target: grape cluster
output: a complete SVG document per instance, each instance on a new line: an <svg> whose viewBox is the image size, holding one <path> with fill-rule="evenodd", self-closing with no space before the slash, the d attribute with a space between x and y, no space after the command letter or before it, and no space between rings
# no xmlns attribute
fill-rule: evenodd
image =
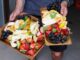
<svg viewBox="0 0 80 60"><path fill-rule="evenodd" d="M53 43L62 43L66 42L67 38L67 36L63 36L62 34L55 35L52 31L48 36L49 41Z"/></svg>
<svg viewBox="0 0 80 60"><path fill-rule="evenodd" d="M8 30L7 31L3 31L2 33L2 37L3 41L5 38L6 40L8 36L14 33Z"/></svg>

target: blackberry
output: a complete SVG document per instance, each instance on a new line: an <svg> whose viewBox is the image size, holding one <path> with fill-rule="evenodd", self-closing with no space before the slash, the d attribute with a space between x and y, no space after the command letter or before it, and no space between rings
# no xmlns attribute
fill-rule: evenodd
<svg viewBox="0 0 80 60"><path fill-rule="evenodd" d="M3 31L2 34L1 38L4 40L5 38L6 40L8 36L14 33L8 30L7 31Z"/></svg>
<svg viewBox="0 0 80 60"><path fill-rule="evenodd" d="M61 43L65 43L67 40L67 36L63 36L61 40Z"/></svg>
<svg viewBox="0 0 80 60"><path fill-rule="evenodd" d="M51 32L48 36L49 39L53 39L54 35L55 36L53 32Z"/></svg>

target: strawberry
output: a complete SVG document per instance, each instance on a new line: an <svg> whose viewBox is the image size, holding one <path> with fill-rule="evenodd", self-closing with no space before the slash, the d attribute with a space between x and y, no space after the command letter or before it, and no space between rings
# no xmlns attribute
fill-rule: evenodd
<svg viewBox="0 0 80 60"><path fill-rule="evenodd" d="M42 35L44 34L40 31L37 33L37 36Z"/></svg>
<svg viewBox="0 0 80 60"><path fill-rule="evenodd" d="M52 31L52 26L48 26L47 29L48 31Z"/></svg>
<svg viewBox="0 0 80 60"><path fill-rule="evenodd" d="M24 48L22 44L20 47L20 50L24 50Z"/></svg>
<svg viewBox="0 0 80 60"><path fill-rule="evenodd" d="M69 33L68 29L62 29L61 31L63 35L68 35Z"/></svg>
<svg viewBox="0 0 80 60"><path fill-rule="evenodd" d="M20 50L24 50L28 51L29 49L29 44L24 43L20 46Z"/></svg>
<svg viewBox="0 0 80 60"><path fill-rule="evenodd" d="M34 42L34 40L32 40L30 44L33 44Z"/></svg>
<svg viewBox="0 0 80 60"><path fill-rule="evenodd" d="M55 33L56 37L59 33L57 32Z"/></svg>
<svg viewBox="0 0 80 60"><path fill-rule="evenodd" d="M58 25L60 24L56 23L52 25L56 28L60 26Z"/></svg>
<svg viewBox="0 0 80 60"><path fill-rule="evenodd" d="M39 35L37 39L38 42L42 42L43 40L43 35Z"/></svg>
<svg viewBox="0 0 80 60"><path fill-rule="evenodd" d="M56 29L59 33L60 32L60 28L58 27L56 27Z"/></svg>
<svg viewBox="0 0 80 60"><path fill-rule="evenodd" d="M29 50L26 54L32 56L35 54L35 50L33 49Z"/></svg>
<svg viewBox="0 0 80 60"><path fill-rule="evenodd" d="M29 48L29 44L25 44L25 48L24 46L25 50L27 50L28 51L30 47Z"/></svg>
<svg viewBox="0 0 80 60"><path fill-rule="evenodd" d="M26 41L27 40L20 40L21 44L24 44Z"/></svg>
<svg viewBox="0 0 80 60"><path fill-rule="evenodd" d="M45 33L47 37L51 32L52 31L47 31Z"/></svg>
<svg viewBox="0 0 80 60"><path fill-rule="evenodd" d="M25 48L24 48L22 44L20 47L20 52L25 54L26 52Z"/></svg>
<svg viewBox="0 0 80 60"><path fill-rule="evenodd" d="M34 49L35 47L35 43L31 43L30 46L31 49Z"/></svg>
<svg viewBox="0 0 80 60"><path fill-rule="evenodd" d="M58 20L58 23L62 22L60 21L62 20Z"/></svg>
<svg viewBox="0 0 80 60"><path fill-rule="evenodd" d="M26 39L27 43L31 43L32 42L32 38L28 38Z"/></svg>
<svg viewBox="0 0 80 60"><path fill-rule="evenodd" d="M40 31L39 33L38 31L37 36L41 35Z"/></svg>
<svg viewBox="0 0 80 60"><path fill-rule="evenodd" d="M37 35L37 41L41 41L40 42L43 40L43 34L40 30Z"/></svg>
<svg viewBox="0 0 80 60"><path fill-rule="evenodd" d="M37 49L37 50L41 48L42 46L42 44L38 42L39 43L36 43L35 49Z"/></svg>

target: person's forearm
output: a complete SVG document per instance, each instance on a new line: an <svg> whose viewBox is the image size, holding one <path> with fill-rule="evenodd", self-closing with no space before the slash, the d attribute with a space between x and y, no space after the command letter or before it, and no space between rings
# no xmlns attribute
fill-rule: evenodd
<svg viewBox="0 0 80 60"><path fill-rule="evenodd" d="M67 3L68 7L69 6L73 4L73 0L61 0L64 1Z"/></svg>
<svg viewBox="0 0 80 60"><path fill-rule="evenodd" d="M68 2L70 0L64 0L62 1L67 1Z"/></svg>
<svg viewBox="0 0 80 60"><path fill-rule="evenodd" d="M24 7L25 1L26 0L16 0L16 6L14 11L17 11L18 13L22 12Z"/></svg>
<svg viewBox="0 0 80 60"><path fill-rule="evenodd" d="M67 4L69 3L69 0L62 0L62 3L63 1L66 5Z"/></svg>

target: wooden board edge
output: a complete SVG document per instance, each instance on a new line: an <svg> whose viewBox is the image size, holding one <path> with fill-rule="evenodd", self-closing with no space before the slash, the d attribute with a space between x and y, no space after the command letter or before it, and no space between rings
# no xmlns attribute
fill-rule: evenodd
<svg viewBox="0 0 80 60"><path fill-rule="evenodd" d="M51 43L46 40L46 37L45 40L45 45L48 46L53 46L64 45L71 45L72 44L72 40L71 37L68 37L68 39L65 43L55 44Z"/></svg>
<svg viewBox="0 0 80 60"><path fill-rule="evenodd" d="M19 54L21 54L23 56L27 57L28 59L32 59L36 57L37 55L41 50L44 46L44 43L42 46L35 54L36 55L32 56L26 55L22 53L16 49L13 48L8 44L0 40L0 42L1 42L7 46L12 49Z"/></svg>

